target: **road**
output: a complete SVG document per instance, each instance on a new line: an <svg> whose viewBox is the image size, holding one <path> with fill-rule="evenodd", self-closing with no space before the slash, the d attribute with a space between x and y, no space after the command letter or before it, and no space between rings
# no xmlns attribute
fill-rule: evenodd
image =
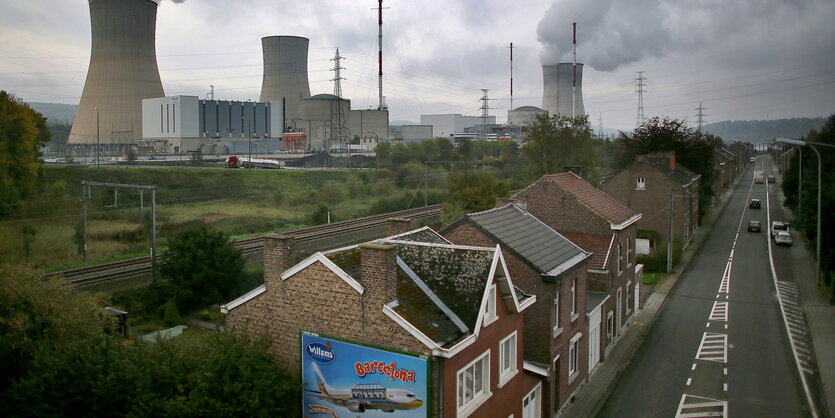
<svg viewBox="0 0 835 418"><path fill-rule="evenodd" d="M641 347L616 385L600 412L600 417L655 417L706 416L760 417L767 416L792 417L813 416L807 399L805 381L799 377L798 367L812 368L804 362L805 332L802 321L793 315L798 303L792 270L791 254L788 248L773 246L768 238L769 211L773 220L782 218L774 184L754 184L755 172L771 173L771 159L764 155L747 169L712 232L680 278ZM747 232L747 225L750 218L762 221L763 233ZM750 198L759 198L763 204L761 209L748 209ZM773 267L769 254L773 254Z"/></svg>

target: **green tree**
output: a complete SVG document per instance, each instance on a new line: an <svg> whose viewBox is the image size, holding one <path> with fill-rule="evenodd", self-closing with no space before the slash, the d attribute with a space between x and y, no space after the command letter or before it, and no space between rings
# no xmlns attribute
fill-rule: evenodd
<svg viewBox="0 0 835 418"><path fill-rule="evenodd" d="M617 141L624 148L619 161L619 167L624 167L634 161L636 156L658 152L675 152L676 161L688 169L700 175L700 209L704 212L709 205L713 195L712 186L714 171L714 164L713 149L719 138L712 135L705 135L687 126L685 121L677 119L653 117L640 125L632 134L621 132Z"/></svg>
<svg viewBox="0 0 835 418"><path fill-rule="evenodd" d="M103 297L86 292L79 292L62 279L43 279L39 271L24 266L0 265L0 348L0 392L6 389L13 380L23 377L27 372L34 354L41 349L56 349L77 340L100 334L108 322L101 313L107 301Z"/></svg>
<svg viewBox="0 0 835 418"><path fill-rule="evenodd" d="M0 191L0 216L7 214L20 205L23 200L35 192L40 168L42 163L40 148L50 140L50 132L46 125L46 119L40 114L36 112L21 100L5 91L0 91Z"/></svg>
<svg viewBox="0 0 835 418"><path fill-rule="evenodd" d="M168 250L163 253L159 270L161 277L168 280L173 289L177 302L177 306L187 312L206 305L224 302L233 296L232 292L235 288L245 263L240 252L222 232L212 231L204 226L180 231L168 240Z"/></svg>
<svg viewBox="0 0 835 418"><path fill-rule="evenodd" d="M449 223L464 214L488 209L494 206L496 198L506 197L509 191L507 182L495 179L492 175L481 172L450 173L448 180L448 198L441 215L444 223Z"/></svg>
<svg viewBox="0 0 835 418"><path fill-rule="evenodd" d="M594 146L593 133L587 115L573 117L561 115L546 116L538 114L536 118L529 126L522 128L526 136L521 150L527 164L527 171L529 178L537 178L543 175L565 171L566 166L580 167L581 172L588 177L596 164L596 155Z"/></svg>

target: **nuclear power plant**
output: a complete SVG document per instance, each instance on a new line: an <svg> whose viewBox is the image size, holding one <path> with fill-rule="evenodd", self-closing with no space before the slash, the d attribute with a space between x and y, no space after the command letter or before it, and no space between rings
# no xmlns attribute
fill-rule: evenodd
<svg viewBox="0 0 835 418"><path fill-rule="evenodd" d="M560 63L556 65L543 65L543 92L542 109L547 111L552 115L560 114L566 116L576 115L577 116L585 114L582 96L582 76L583 64L576 64L576 95L573 91L572 80L573 80L573 63Z"/></svg>
<svg viewBox="0 0 835 418"><path fill-rule="evenodd" d="M106 145L135 144L142 135L142 99L164 96L156 59L155 38L157 3L150 0L89 0L92 35L91 55L87 77L81 98L68 140L69 144L101 144Z"/></svg>
<svg viewBox="0 0 835 418"><path fill-rule="evenodd" d="M285 117L290 120L299 118L299 106L300 100L311 96L308 78L308 57L309 39L296 36L271 36L262 38L263 64L263 79L259 102L267 102L275 100L285 100Z"/></svg>

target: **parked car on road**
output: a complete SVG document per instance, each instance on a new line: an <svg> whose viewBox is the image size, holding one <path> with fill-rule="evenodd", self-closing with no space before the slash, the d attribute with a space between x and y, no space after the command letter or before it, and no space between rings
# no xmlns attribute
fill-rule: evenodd
<svg viewBox="0 0 835 418"><path fill-rule="evenodd" d="M751 232L761 232L761 222L757 220L749 220L748 227L748 231Z"/></svg>
<svg viewBox="0 0 835 418"><path fill-rule="evenodd" d="M776 179L774 175L768 175L767 178L767 182L770 183L775 183Z"/></svg>
<svg viewBox="0 0 835 418"><path fill-rule="evenodd" d="M761 203L759 199L751 199L751 201L749 203L749 208L754 209L760 209L761 207Z"/></svg>
<svg viewBox="0 0 835 418"><path fill-rule="evenodd" d="M752 163L754 163L756 161L755 157L750 157L749 161Z"/></svg>
<svg viewBox="0 0 835 418"><path fill-rule="evenodd" d="M776 238L779 232L784 232L789 233L789 224L779 221L773 221L770 228L770 234L772 238Z"/></svg>
<svg viewBox="0 0 835 418"><path fill-rule="evenodd" d="M791 246L792 244L792 238L789 232L779 232L776 236L774 240L776 245L784 245Z"/></svg>
<svg viewBox="0 0 835 418"><path fill-rule="evenodd" d="M762 174L760 174L755 177L755 183L759 184L763 184L764 183L764 179Z"/></svg>

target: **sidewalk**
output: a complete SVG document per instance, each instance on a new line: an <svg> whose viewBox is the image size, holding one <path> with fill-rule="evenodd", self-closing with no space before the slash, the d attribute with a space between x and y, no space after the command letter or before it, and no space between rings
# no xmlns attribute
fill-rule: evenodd
<svg viewBox="0 0 835 418"><path fill-rule="evenodd" d="M568 404L561 412L561 417L593 417L599 412L620 376L627 368L652 326L668 295L712 230L718 218L723 212L743 175L739 176L723 195L717 205L704 219L702 226L695 231L693 241L683 251L680 263L669 276L654 286L653 292L644 303L643 307L631 320L632 324L607 356L604 362L600 364L589 379L576 394L573 402Z"/></svg>

